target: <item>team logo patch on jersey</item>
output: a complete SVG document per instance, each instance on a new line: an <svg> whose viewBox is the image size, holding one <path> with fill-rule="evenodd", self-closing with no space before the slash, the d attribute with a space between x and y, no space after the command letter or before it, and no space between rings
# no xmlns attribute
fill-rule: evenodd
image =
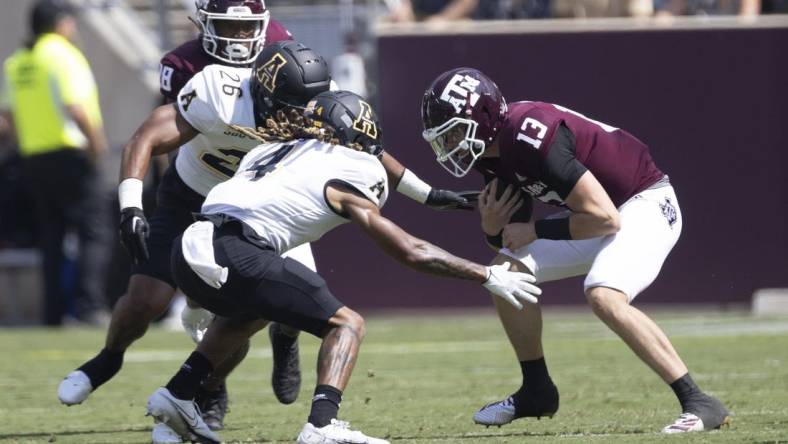
<svg viewBox="0 0 788 444"><path fill-rule="evenodd" d="M273 93L276 87L276 79L282 67L287 64L287 61L281 54L277 53L272 58L259 68L255 74L260 83L270 92Z"/></svg>
<svg viewBox="0 0 788 444"><path fill-rule="evenodd" d="M565 203L557 192L549 189L546 184L540 181L530 179L526 176L521 175L518 173L515 174L520 183L521 188L525 190L528 194L544 203L552 205L565 206Z"/></svg>
<svg viewBox="0 0 788 444"><path fill-rule="evenodd" d="M662 213L668 222L671 229L676 222L678 217L676 209L669 198L665 197L665 203L660 203L659 205Z"/></svg>
<svg viewBox="0 0 788 444"><path fill-rule="evenodd" d="M192 101L197 95L196 91L191 91L191 92L184 94L179 97L180 102L184 112L188 112L188 109Z"/></svg>
<svg viewBox="0 0 788 444"><path fill-rule="evenodd" d="M370 191L371 192L376 195L377 199L380 199L385 188L385 184L382 180L369 187Z"/></svg>
<svg viewBox="0 0 788 444"><path fill-rule="evenodd" d="M361 107L361 111L357 119L353 123L353 129L365 134L372 139L376 139L378 134L378 130L373 118L371 106L367 103L365 101L359 100L359 104Z"/></svg>

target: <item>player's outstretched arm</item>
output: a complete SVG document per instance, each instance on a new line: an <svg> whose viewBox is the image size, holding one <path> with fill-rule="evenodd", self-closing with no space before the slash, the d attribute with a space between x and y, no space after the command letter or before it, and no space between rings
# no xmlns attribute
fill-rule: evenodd
<svg viewBox="0 0 788 444"><path fill-rule="evenodd" d="M542 291L532 284L536 280L531 274L508 271L508 266L487 267L458 257L430 243L411 235L391 221L381 215L377 206L365 198L344 187L332 185L328 187L326 194L329 202L338 213L346 215L380 246L388 254L407 266L422 272L443 276L475 281L484 285L489 291L506 300L517 308L522 308L521 300L533 303L537 302L536 296Z"/></svg>
<svg viewBox="0 0 788 444"><path fill-rule="evenodd" d="M448 190L436 189L425 182L388 153L384 151L380 160L386 171L390 189L394 189L418 202L439 210L461 209L472 210L479 193L475 191L456 192Z"/></svg>
<svg viewBox="0 0 788 444"><path fill-rule="evenodd" d="M142 207L142 181L147 171L152 156L166 153L175 149L195 137L198 132L182 118L174 105L164 105L155 109L136 131L123 150L118 193L121 211L120 234L121 242L137 264L147 260L149 256L146 243L149 228Z"/></svg>

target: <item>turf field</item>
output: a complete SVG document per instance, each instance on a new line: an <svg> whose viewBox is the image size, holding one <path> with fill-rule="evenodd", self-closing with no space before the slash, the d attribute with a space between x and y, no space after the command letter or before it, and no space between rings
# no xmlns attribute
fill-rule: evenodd
<svg viewBox="0 0 788 444"><path fill-rule="evenodd" d="M725 401L735 416L732 427L724 432L663 437L657 431L676 416L678 406L671 392L589 313L548 312L545 316L545 339L548 363L562 396L560 412L551 420L523 419L505 427L488 429L474 425L470 417L477 408L510 393L519 386L519 370L496 318L489 311L439 316L369 316L367 337L340 412L342 418L373 436L387 437L397 443L667 443L788 443L788 318L756 319L741 313L651 313L670 335L701 386ZM103 330L0 329L0 443L45 442L68 443L148 443L151 420L143 416L146 398L156 387L165 383L192 348L187 335L154 329L129 352L122 372L82 405L65 409L56 399L56 387L62 377L98 349L103 342ZM306 337L302 340L302 363L306 373L302 393L295 405L281 406L275 401L268 382L271 363L266 334L254 340L252 353L230 380L231 407L222 436L228 442L293 442L306 418L313 386L317 341Z"/></svg>

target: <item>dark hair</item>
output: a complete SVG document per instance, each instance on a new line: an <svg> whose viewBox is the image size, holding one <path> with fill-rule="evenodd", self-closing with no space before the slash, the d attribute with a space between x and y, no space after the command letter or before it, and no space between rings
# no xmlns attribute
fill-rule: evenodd
<svg viewBox="0 0 788 444"><path fill-rule="evenodd" d="M228 125L233 129L238 131L253 139L257 140L263 143L283 142L296 139L316 139L322 142L337 145L341 144L332 129L319 124L295 110L291 109L288 116L283 110L277 110L275 118L266 118L265 127L251 128L235 125ZM362 147L358 142L341 145L354 150L360 151Z"/></svg>
<svg viewBox="0 0 788 444"><path fill-rule="evenodd" d="M38 0L32 8L30 15L30 26L34 37L54 30L59 20L64 17L74 15L75 11L74 7L67 0Z"/></svg>

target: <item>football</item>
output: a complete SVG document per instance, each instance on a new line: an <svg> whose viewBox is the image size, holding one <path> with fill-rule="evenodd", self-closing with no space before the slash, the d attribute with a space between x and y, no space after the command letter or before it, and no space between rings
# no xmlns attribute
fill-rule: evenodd
<svg viewBox="0 0 788 444"><path fill-rule="evenodd" d="M531 196L525 190L520 187L502 179L498 179L498 183L496 191L496 199L499 199L504 193L508 186L514 186L520 188L520 194L523 200L523 204L513 215L510 220L510 223L523 222L528 222L531 220L533 208L533 201Z"/></svg>

